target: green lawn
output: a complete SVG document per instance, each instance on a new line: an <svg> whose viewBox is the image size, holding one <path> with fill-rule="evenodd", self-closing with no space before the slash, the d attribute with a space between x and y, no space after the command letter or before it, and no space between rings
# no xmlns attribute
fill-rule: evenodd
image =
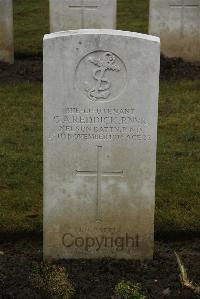
<svg viewBox="0 0 200 299"><path fill-rule="evenodd" d="M160 93L159 121L157 165L156 202L156 231L199 231L200 223L200 196L199 192L200 180L200 154L199 149L200 135L200 126L197 121L200 113L199 99L200 95L200 82L183 80L176 82L162 82ZM0 214L0 232L37 232L42 230L42 85L34 83L29 84L7 85L0 85L0 115L1 121L0 134L1 138L0 191L0 201L1 205ZM42 37L48 30L48 0L14 0L15 30L15 47L17 55L37 55L42 53ZM118 0L118 28L124 30L147 32L148 20L148 0Z"/></svg>
<svg viewBox="0 0 200 299"><path fill-rule="evenodd" d="M41 230L42 198L42 86L35 84L25 84L27 85L5 86L0 86L0 111L1 123L0 132L1 140L0 189L1 199L0 220L0 232L29 231L33 231Z"/></svg>
<svg viewBox="0 0 200 299"><path fill-rule="evenodd" d="M200 225L200 169L200 151L199 147L200 141L200 124L198 120L200 113L200 107L199 103L200 93L200 81L183 81L171 83L162 83L160 93L159 121L158 142L157 167L156 202L156 230L167 231L175 230L192 231L199 231Z"/></svg>
<svg viewBox="0 0 200 299"><path fill-rule="evenodd" d="M48 4L49 0L14 0L14 25L15 47L15 54L19 55L35 55L42 54L42 41L44 34L49 33L49 15Z"/></svg>

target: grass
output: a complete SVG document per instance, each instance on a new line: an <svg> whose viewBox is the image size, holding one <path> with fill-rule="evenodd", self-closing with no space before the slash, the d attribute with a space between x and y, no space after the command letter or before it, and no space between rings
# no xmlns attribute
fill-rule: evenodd
<svg viewBox="0 0 200 299"><path fill-rule="evenodd" d="M161 84L160 98L158 144L157 167L156 204L157 204L156 215L156 230L172 231L199 231L200 223L200 219L198 215L200 214L200 194L199 190L200 182L200 153L199 149L200 135L200 125L198 121L198 116L200 112L199 100L200 92L200 81L189 81L183 80L183 81L171 83L168 82Z"/></svg>
<svg viewBox="0 0 200 299"><path fill-rule="evenodd" d="M32 273L31 273L29 278L31 287L34 289L38 290L41 295L45 298L59 299L69 299L73 297L74 297L75 290L73 286L66 273L65 268L60 267L60 266L48 264L43 264L33 263L32 268Z"/></svg>
<svg viewBox="0 0 200 299"><path fill-rule="evenodd" d="M42 85L37 85L25 84L27 85L5 86L0 86L0 96L1 100L0 104L1 124L0 130L1 156L0 173L1 171L0 182L1 205L0 214L0 232L31 231L36 231L41 230L42 198Z"/></svg>
<svg viewBox="0 0 200 299"><path fill-rule="evenodd" d="M49 33L49 19L48 0L15 0L13 4L14 4L14 25L15 47L15 55L42 55L42 41L44 34Z"/></svg>
<svg viewBox="0 0 200 299"><path fill-rule="evenodd" d="M115 290L115 297L114 295L113 299L146 299L148 298L144 295L141 287L140 284L131 282L129 282L122 281L116 285Z"/></svg>
<svg viewBox="0 0 200 299"><path fill-rule="evenodd" d="M199 101L200 87L199 81L181 81L161 83L160 97L157 166L156 203L156 231L198 231L200 226L200 204L199 200L200 170L199 134L200 128L197 121L200 110L198 105ZM20 84L11 86L0 86L1 147L0 182L1 202L0 219L0 232L23 232L32 231L36 232L42 230L42 84Z"/></svg>
<svg viewBox="0 0 200 299"><path fill-rule="evenodd" d="M180 272L179 276L181 285L183 288L187 288L192 290L195 293L200 295L200 285L198 285L194 283L189 279L188 275L187 270L184 265L179 255L175 252L175 256L177 261L179 270Z"/></svg>
<svg viewBox="0 0 200 299"><path fill-rule="evenodd" d="M143 33L147 33L148 31L148 21L149 5L149 1L145 0L118 0L118 16L117 29Z"/></svg>

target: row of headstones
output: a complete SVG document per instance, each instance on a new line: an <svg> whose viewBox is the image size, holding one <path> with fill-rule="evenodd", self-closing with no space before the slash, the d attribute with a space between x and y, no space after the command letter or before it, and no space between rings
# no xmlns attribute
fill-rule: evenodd
<svg viewBox="0 0 200 299"><path fill-rule="evenodd" d="M200 9L200 0L150 0L149 33L160 37L162 42L162 53L170 57L181 57L190 61L200 60L200 21L199 17ZM53 32L84 28L115 29L116 25L116 12L117 0L50 0L50 31ZM12 0L0 0L0 61L13 63L14 59L13 26L13 15Z"/></svg>

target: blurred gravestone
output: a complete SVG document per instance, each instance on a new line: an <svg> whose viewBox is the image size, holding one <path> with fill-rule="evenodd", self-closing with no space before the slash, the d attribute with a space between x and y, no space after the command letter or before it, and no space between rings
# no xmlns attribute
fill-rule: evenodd
<svg viewBox="0 0 200 299"><path fill-rule="evenodd" d="M14 61L14 55L13 34L13 5L12 0L0 0L0 61L4 62L13 63Z"/></svg>
<svg viewBox="0 0 200 299"><path fill-rule="evenodd" d="M111 30L77 30L46 35L44 39L44 254L45 258L99 258L106 257L132 259L152 258L153 248L155 185L158 99L160 49L159 38L135 33Z"/></svg>
<svg viewBox="0 0 200 299"><path fill-rule="evenodd" d="M186 60L191 61L200 61L200 0L150 0L150 4L149 33L155 35L159 36L161 39L161 50L166 56L171 57L181 57Z"/></svg>
<svg viewBox="0 0 200 299"><path fill-rule="evenodd" d="M117 0L50 0L50 31L53 32L60 31L64 31L72 29L82 29L89 28L93 29L97 28L101 29L105 28L110 29L115 29L116 25L116 16Z"/></svg>

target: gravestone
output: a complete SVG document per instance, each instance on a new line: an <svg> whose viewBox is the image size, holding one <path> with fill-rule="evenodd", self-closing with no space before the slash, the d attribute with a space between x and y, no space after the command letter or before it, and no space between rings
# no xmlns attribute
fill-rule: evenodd
<svg viewBox="0 0 200 299"><path fill-rule="evenodd" d="M117 0L50 0L50 32L64 31L72 29L93 29L97 28L102 29L106 28L109 29L115 29L116 25L116 20Z"/></svg>
<svg viewBox="0 0 200 299"><path fill-rule="evenodd" d="M142 34L111 30L83 30L63 32L46 35L44 39L44 254L45 258L99 258L106 257L132 259L152 258L153 246L156 153L160 47L159 38Z"/></svg>
<svg viewBox="0 0 200 299"><path fill-rule="evenodd" d="M10 64L14 63L14 55L13 34L13 7L12 0L0 0L0 61L5 62L12 63Z"/></svg>
<svg viewBox="0 0 200 299"><path fill-rule="evenodd" d="M181 57L188 61L200 61L200 0L150 0L149 33L161 37L161 50L166 56L171 57Z"/></svg>

